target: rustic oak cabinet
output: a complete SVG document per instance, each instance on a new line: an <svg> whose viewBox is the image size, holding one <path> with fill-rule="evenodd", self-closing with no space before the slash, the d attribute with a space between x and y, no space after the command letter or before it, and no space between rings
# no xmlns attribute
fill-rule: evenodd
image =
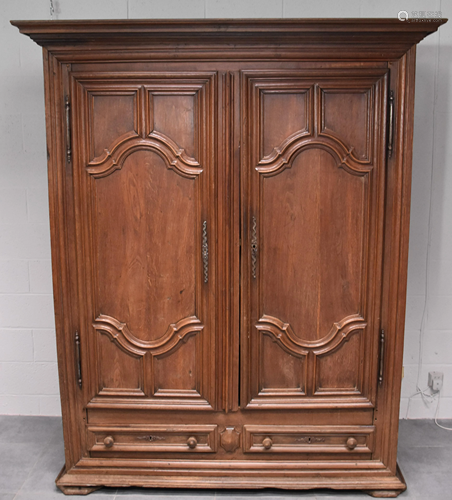
<svg viewBox="0 0 452 500"><path fill-rule="evenodd" d="M66 464L56 483L66 493L87 493L103 485L116 486L304 489L318 487L363 489L376 496L396 496L406 488L396 463L407 266L415 57L415 44L443 23L388 20L261 21L110 21L14 22L17 27L44 47L45 85L55 307Z"/></svg>

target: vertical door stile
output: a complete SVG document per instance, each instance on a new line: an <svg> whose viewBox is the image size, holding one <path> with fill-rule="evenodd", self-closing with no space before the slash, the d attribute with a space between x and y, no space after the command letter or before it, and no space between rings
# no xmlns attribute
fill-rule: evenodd
<svg viewBox="0 0 452 500"><path fill-rule="evenodd" d="M219 347L217 354L220 384L219 389L219 405L225 413L234 412L238 410L239 356L239 346L238 329L236 323L236 302L239 298L233 295L238 283L237 269L239 247L237 243L237 228L234 223L237 216L236 201L237 193L234 178L237 168L237 137L235 132L236 122L234 93L236 92L234 72L224 71L219 76L218 92L220 96L218 108L217 167L216 173L217 177L218 243L216 254L218 265L218 282L222 284L219 289L218 298L217 323Z"/></svg>
<svg viewBox="0 0 452 500"><path fill-rule="evenodd" d="M228 127L229 135L227 146L229 152L228 161L228 181L227 185L229 190L227 199L229 223L229 253L227 262L229 266L228 307L228 330L230 334L229 380L230 384L228 392L229 408L232 412L237 412L240 405L240 311L242 288L240 282L240 265L242 248L241 243L240 192L241 141L240 126L241 113L240 108L240 79L238 73L234 71L229 71L228 92Z"/></svg>

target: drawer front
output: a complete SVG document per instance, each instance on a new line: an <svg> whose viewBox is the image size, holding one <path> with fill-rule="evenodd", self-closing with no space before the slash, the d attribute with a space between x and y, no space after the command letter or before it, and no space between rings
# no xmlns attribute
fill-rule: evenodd
<svg viewBox="0 0 452 500"><path fill-rule="evenodd" d="M135 426L131 425L126 427L104 426L88 426L88 437L91 452L138 453L169 452L184 453L211 453L217 451L217 425L157 425Z"/></svg>
<svg viewBox="0 0 452 500"><path fill-rule="evenodd" d="M314 453L321 454L328 453L335 454L339 453L350 454L360 453L367 454L372 453L374 438L374 426L276 426L259 426L245 425L244 430L244 453Z"/></svg>

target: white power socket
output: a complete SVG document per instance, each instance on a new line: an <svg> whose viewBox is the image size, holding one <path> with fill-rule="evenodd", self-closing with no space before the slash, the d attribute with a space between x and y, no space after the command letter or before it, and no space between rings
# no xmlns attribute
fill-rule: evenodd
<svg viewBox="0 0 452 500"><path fill-rule="evenodd" d="M428 386L433 390L431 391L436 392L440 391L443 385L443 381L444 375L442 372L429 372L428 375Z"/></svg>

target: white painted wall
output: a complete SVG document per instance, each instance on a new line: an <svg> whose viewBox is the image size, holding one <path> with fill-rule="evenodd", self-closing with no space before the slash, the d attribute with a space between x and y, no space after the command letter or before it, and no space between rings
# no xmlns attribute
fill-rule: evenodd
<svg viewBox="0 0 452 500"><path fill-rule="evenodd" d="M40 48L10 25L9 19L50 19L50 0L0 0L0 307L0 414L29 414L56 415L60 413L57 376L51 279L41 52ZM452 93L452 22L424 41L418 47L412 211L405 360L401 416L406 417L408 396L415 392L418 369L419 339L423 340L420 387L427 387L427 371L444 371L445 377L440 416L452 418L452 149L451 145ZM382 0L378 1L273 0L53 0L57 19L103 18L340 17L395 17L399 10L416 11L441 11L444 18L452 15L452 0ZM428 408L417 395L411 402L409 418L433 418L436 402Z"/></svg>

